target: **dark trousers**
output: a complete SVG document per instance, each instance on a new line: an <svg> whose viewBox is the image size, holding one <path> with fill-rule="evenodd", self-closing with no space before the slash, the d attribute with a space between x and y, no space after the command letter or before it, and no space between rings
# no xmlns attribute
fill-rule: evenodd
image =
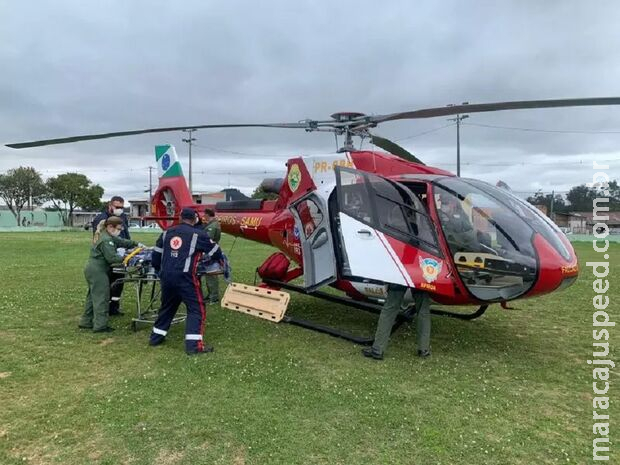
<svg viewBox="0 0 620 465"><path fill-rule="evenodd" d="M150 337L150 345L157 345L163 342L180 304L184 303L187 309L187 315L185 329L185 352L199 352L204 349L203 338L206 313L200 282L198 278L185 273L179 276L162 277L160 282L161 286L161 307Z"/></svg>
<svg viewBox="0 0 620 465"><path fill-rule="evenodd" d="M112 315L118 313L120 310L120 301L122 292L125 284L121 282L114 284L117 279L125 278L123 274L114 273L111 269L109 273L110 287L110 291L109 314Z"/></svg>
<svg viewBox="0 0 620 465"><path fill-rule="evenodd" d="M398 315L401 311L401 304L407 289L406 287L394 284L389 284L387 297L379 317L373 347L377 352L382 353L386 350L394 323ZM430 297L427 293L413 290L413 294L416 310L416 326L417 346L418 350L430 350L431 319L430 306L431 301Z"/></svg>

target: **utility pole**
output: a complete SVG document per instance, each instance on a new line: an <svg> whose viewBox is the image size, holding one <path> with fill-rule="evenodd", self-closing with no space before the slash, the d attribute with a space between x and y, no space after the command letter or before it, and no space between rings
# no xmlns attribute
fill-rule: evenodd
<svg viewBox="0 0 620 465"><path fill-rule="evenodd" d="M182 141L188 143L189 147L189 188L190 194L193 194L192 185L192 142L196 140L196 139L192 137L192 133L197 130L195 129L183 129L183 132L187 132L188 134L188 138L186 139L182 139Z"/></svg>
<svg viewBox="0 0 620 465"><path fill-rule="evenodd" d="M455 121L457 129L457 176L460 177L460 125L461 121L469 117L469 115L463 115L457 114L455 118L448 119L448 121ZM463 102L463 106L469 103L467 102ZM450 104L446 106L454 106L454 104Z"/></svg>
<svg viewBox="0 0 620 465"><path fill-rule="evenodd" d="M554 212L554 199L555 195L554 190L552 190L550 204L550 209L549 216L551 220L555 223Z"/></svg>

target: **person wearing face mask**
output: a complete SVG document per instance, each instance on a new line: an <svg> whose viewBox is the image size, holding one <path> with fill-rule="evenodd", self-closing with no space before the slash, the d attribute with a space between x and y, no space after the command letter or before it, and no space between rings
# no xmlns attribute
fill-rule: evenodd
<svg viewBox="0 0 620 465"><path fill-rule="evenodd" d="M100 222L114 216L122 219L123 229L120 234L120 238L130 240L128 216L124 213L124 199L119 196L113 196L108 203L107 208L96 216L92 223L92 230L94 235ZM110 289L109 315L114 316L119 316L124 314L120 310L120 302L123 286L122 282ZM110 283L114 283L118 279L122 278L123 276L112 272L111 267L109 277Z"/></svg>
<svg viewBox="0 0 620 465"><path fill-rule="evenodd" d="M97 333L114 331L108 324L108 315L110 296L110 268L121 263L123 258L117 254L116 248L120 247L129 248L139 246L137 242L121 238L123 227L123 220L116 216L110 216L105 221L99 231L99 236L96 242L92 245L89 258L84 272L88 287L85 309L78 326L83 329L91 329Z"/></svg>

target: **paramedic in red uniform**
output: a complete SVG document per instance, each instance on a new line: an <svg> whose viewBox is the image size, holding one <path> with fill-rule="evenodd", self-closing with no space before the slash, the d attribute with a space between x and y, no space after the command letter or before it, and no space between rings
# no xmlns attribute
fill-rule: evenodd
<svg viewBox="0 0 620 465"><path fill-rule="evenodd" d="M198 219L197 213L192 208L183 208L181 215L181 223L163 232L158 239L153 254L153 266L159 272L161 288L161 306L158 317L152 329L149 344L155 346L164 342L170 326L179 306L183 302L187 308L187 316L185 330L185 349L188 354L201 354L213 351L213 347L203 343L203 336L206 312L199 279L196 274L196 269L203 253L216 260L223 260L219 246L210 239L207 233L194 227Z"/></svg>

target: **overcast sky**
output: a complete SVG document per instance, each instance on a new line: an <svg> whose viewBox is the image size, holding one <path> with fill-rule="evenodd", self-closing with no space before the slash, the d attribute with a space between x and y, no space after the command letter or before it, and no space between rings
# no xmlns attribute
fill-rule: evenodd
<svg viewBox="0 0 620 465"><path fill-rule="evenodd" d="M131 0L68 1L0 0L2 23L0 30L0 142L5 143L90 133L181 125L254 122L295 122L304 118L324 119L338 110L380 114L463 102L478 103L508 100L620 96L620 4L616 1L342 1L139 1ZM524 110L471 115L461 129L462 174L492 182L502 179L518 192L561 191L592 180L592 160L609 161L611 176L620 178L620 107L585 107L569 109ZM335 151L333 134L280 129L225 129L196 131L193 163L195 191L214 191L231 185L249 194L262 178L282 174L288 157ZM0 172L20 166L34 166L45 178L67 171L80 171L105 188L105 197L118 194L131 198L146 198L149 165L154 166L153 145L174 143L187 173L187 145L182 142L183 133L163 133L20 150L0 147ZM382 124L376 133L396 140L426 162L455 172L456 129L452 126L421 134L450 124L444 117ZM533 132L487 126L582 132Z"/></svg>

